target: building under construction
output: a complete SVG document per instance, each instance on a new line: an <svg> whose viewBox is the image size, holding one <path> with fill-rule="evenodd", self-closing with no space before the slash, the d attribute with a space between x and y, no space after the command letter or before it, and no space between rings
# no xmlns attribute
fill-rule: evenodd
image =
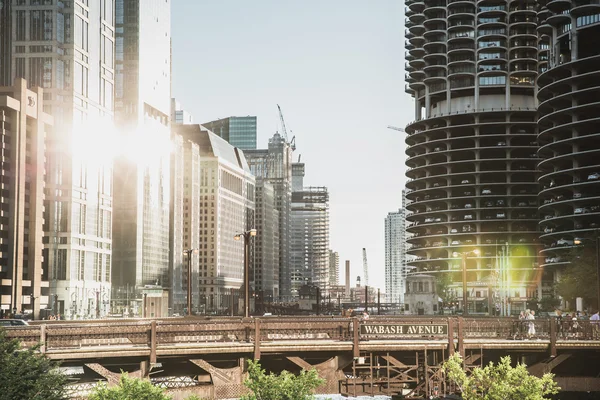
<svg viewBox="0 0 600 400"><path fill-rule="evenodd" d="M300 287L306 284L310 284L318 287L323 295L328 294L330 285L329 274L329 196L327 187L303 187L304 164L295 163L293 167L293 185L291 215L291 274L292 296L298 296Z"/></svg>

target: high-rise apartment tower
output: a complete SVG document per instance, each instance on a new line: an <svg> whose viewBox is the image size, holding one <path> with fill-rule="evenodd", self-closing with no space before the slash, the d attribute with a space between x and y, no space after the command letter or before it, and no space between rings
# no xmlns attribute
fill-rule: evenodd
<svg viewBox="0 0 600 400"><path fill-rule="evenodd" d="M115 69L113 51L115 47L115 0L87 1L74 0L66 3L58 0L41 1L3 1L0 13L0 66L3 85L10 86L15 78L25 78L30 88L40 87L44 89L44 111L54 118L54 126L46 136L46 192L44 218L45 244L42 267L49 275L53 311L69 317L81 316L94 317L106 314L111 288L112 216L112 157L117 146L113 139L113 94Z"/></svg>
<svg viewBox="0 0 600 400"><path fill-rule="evenodd" d="M413 235L409 252L418 258L410 262L420 273L449 274L455 283L456 297L461 298L461 254L467 255L467 280L471 298L470 311L486 313L497 299L507 297L506 275L510 277L510 298L515 309L537 292L540 271L538 267L537 180L537 144L535 82L537 75L537 44L535 0L513 1L482 0L478 1L406 0L406 91L415 99L415 120L406 126L408 181L407 186L409 232ZM497 261L509 257L511 263Z"/></svg>
<svg viewBox="0 0 600 400"><path fill-rule="evenodd" d="M567 263L576 239L580 239L582 245L593 247L600 227L600 154L600 106L598 102L600 91L600 48L597 42L600 31L600 4L595 1L550 1L542 0L538 11L540 42L543 46L540 53L540 75L538 79L539 120L538 125L541 162L538 167L541 172L540 181L540 225L542 232L541 240L546 247L542 250L544 269L554 280L560 279L560 271Z"/></svg>

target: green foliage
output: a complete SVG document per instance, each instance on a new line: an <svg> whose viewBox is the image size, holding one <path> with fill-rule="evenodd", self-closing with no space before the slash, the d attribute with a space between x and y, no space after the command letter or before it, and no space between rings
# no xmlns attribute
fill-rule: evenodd
<svg viewBox="0 0 600 400"><path fill-rule="evenodd" d="M443 274L438 274L436 281L436 291L437 295L441 298L445 306L452 302L456 300L455 292L450 289L450 285L452 284L452 277L447 272Z"/></svg>
<svg viewBox="0 0 600 400"><path fill-rule="evenodd" d="M567 256L571 263L561 274L561 279L556 285L557 293L566 300L574 304L575 298L582 297L586 304L593 304L597 303L597 295L595 285L590 285L590 282L596 282L597 273L595 261L595 256L592 252L583 250L576 250Z"/></svg>
<svg viewBox="0 0 600 400"><path fill-rule="evenodd" d="M510 356L504 357L495 366L492 362L483 368L474 368L470 376L465 372L462 365L462 360L459 354L455 353L443 364L443 369L450 381L457 385L461 391L463 400L538 400L547 399L545 396L558 393L559 387L553 379L553 374L545 374L540 378L530 375L525 364L519 364L515 367L511 367Z"/></svg>
<svg viewBox="0 0 600 400"><path fill-rule="evenodd" d="M264 369L262 369L258 360L254 361L248 361L248 369L249 377L244 383L252 392L251 394L242 396L241 400L307 400L313 398L312 391L325 382L324 379L319 378L316 370L303 371L297 376L287 371L284 371L278 375L272 373L266 374Z"/></svg>
<svg viewBox="0 0 600 400"><path fill-rule="evenodd" d="M5 330L0 328L0 400L57 400L66 398L65 389L68 378L57 371L57 364L38 352L39 346L32 349L21 349L17 340L7 338Z"/></svg>
<svg viewBox="0 0 600 400"><path fill-rule="evenodd" d="M154 386L149 380L145 379L129 378L128 373L122 373L118 386L109 387L104 383L102 383L94 389L92 393L88 398L90 400L136 400L140 399L149 400L169 400L172 398L164 393L164 389Z"/></svg>

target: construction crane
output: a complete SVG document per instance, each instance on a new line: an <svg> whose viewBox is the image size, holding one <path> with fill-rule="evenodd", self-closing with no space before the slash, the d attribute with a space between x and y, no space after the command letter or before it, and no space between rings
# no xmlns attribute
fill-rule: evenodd
<svg viewBox="0 0 600 400"><path fill-rule="evenodd" d="M387 126L388 129L391 129L402 132L405 132L405 129L403 128L401 128L393 126Z"/></svg>
<svg viewBox="0 0 600 400"><path fill-rule="evenodd" d="M284 119L281 108L277 103L282 129L282 134L285 141L286 142L288 142L288 136L286 127ZM295 145L295 136L293 136L290 143L292 150L295 150L296 146Z"/></svg>
<svg viewBox="0 0 600 400"><path fill-rule="evenodd" d="M364 277L364 285L367 286L368 286L368 268L367 257L366 248L364 248L362 249L363 253L363 259Z"/></svg>

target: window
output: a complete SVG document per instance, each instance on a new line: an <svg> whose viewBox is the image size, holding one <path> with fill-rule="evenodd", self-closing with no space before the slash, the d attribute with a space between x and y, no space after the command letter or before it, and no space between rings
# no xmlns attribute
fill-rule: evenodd
<svg viewBox="0 0 600 400"><path fill-rule="evenodd" d="M18 10L17 12L16 10L16 40L18 41L22 41L26 40L26 11L22 10Z"/></svg>
<svg viewBox="0 0 600 400"><path fill-rule="evenodd" d="M506 82L506 77L504 76L493 76L489 77L479 77L479 86L496 85L504 85Z"/></svg>
<svg viewBox="0 0 600 400"><path fill-rule="evenodd" d="M48 57L38 57L34 58L30 58L29 63L29 82L31 86L39 86L45 88L52 87L52 58Z"/></svg>
<svg viewBox="0 0 600 400"><path fill-rule="evenodd" d="M84 50L84 51L88 51L88 23L81 18L81 17L76 15L75 22L75 45Z"/></svg>
<svg viewBox="0 0 600 400"><path fill-rule="evenodd" d="M576 26L579 27L588 25L600 22L600 14L591 14L593 15L589 15L578 17L576 20Z"/></svg>
<svg viewBox="0 0 600 400"><path fill-rule="evenodd" d="M52 11L50 10L31 10L30 13L30 40L35 41L52 40L52 32L53 28Z"/></svg>

